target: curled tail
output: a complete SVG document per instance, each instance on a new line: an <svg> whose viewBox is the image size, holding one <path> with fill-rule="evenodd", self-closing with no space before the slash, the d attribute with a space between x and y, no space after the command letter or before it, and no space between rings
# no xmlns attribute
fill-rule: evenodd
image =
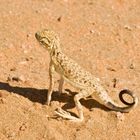
<svg viewBox="0 0 140 140"><path fill-rule="evenodd" d="M128 106L124 107L122 107L114 102L115 101L112 101L110 97L104 99L102 98L102 102L103 101L105 106L110 109L112 110L121 112L126 113L130 111L132 109L137 106L138 102L138 98L134 95L136 94L133 94L133 92L127 89L123 89L125 90L121 90L119 94L119 98L121 101L123 103ZM124 100L123 95L125 94L130 95L132 97L133 101L134 102L130 103ZM103 97L104 96L99 96L101 97Z"/></svg>

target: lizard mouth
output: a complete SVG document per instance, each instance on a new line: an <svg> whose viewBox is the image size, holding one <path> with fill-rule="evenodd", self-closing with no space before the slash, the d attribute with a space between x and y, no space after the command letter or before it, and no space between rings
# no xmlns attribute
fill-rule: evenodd
<svg viewBox="0 0 140 140"><path fill-rule="evenodd" d="M37 33L39 32L35 33L35 36L37 40L40 44L40 45L44 45L44 41L42 41L42 38L41 38L39 33Z"/></svg>
<svg viewBox="0 0 140 140"><path fill-rule="evenodd" d="M38 33L35 33L35 36L38 41L40 41L40 37Z"/></svg>

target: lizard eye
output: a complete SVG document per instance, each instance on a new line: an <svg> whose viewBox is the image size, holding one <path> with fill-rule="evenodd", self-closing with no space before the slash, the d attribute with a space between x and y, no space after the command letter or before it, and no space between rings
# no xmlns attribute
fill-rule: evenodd
<svg viewBox="0 0 140 140"><path fill-rule="evenodd" d="M43 45L47 46L50 45L50 41L48 39L44 38L43 38L40 40L40 44Z"/></svg>
<svg viewBox="0 0 140 140"><path fill-rule="evenodd" d="M39 41L41 42L39 43L44 44L44 41L42 40Z"/></svg>

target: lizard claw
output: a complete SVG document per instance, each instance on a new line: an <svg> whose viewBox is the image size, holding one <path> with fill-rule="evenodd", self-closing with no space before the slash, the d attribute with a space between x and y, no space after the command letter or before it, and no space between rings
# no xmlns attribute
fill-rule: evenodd
<svg viewBox="0 0 140 140"><path fill-rule="evenodd" d="M82 120L82 119L74 117L73 115L72 117L70 113L65 111L61 108L57 108L56 112L55 110L56 115L57 115L61 117L69 120L75 122L81 122Z"/></svg>

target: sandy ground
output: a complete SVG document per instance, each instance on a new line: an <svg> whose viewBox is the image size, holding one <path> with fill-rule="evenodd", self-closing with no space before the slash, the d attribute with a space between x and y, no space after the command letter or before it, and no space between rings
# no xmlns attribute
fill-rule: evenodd
<svg viewBox="0 0 140 140"><path fill-rule="evenodd" d="M53 30L59 34L63 50L67 55L75 60L82 66L94 75L100 78L105 87L115 102L120 103L118 96L119 90L126 88L133 90L136 95L140 97L140 26L140 0L109 0L107 1L101 0L30 0L0 0L0 86L0 140L85 140L140 140L140 108L139 104L131 113L123 114L110 111L98 102L94 97L81 100L83 108L85 120L81 123L76 123L56 117L54 112L58 105L73 113L77 114L73 100L73 96L76 90L66 83L64 87L66 89L60 97L57 92L58 80L58 76L55 77L56 81L52 102L50 106L45 106L46 97L49 83L48 74L49 55L44 49L40 47L34 36L35 32L44 28L48 28Z"/></svg>

